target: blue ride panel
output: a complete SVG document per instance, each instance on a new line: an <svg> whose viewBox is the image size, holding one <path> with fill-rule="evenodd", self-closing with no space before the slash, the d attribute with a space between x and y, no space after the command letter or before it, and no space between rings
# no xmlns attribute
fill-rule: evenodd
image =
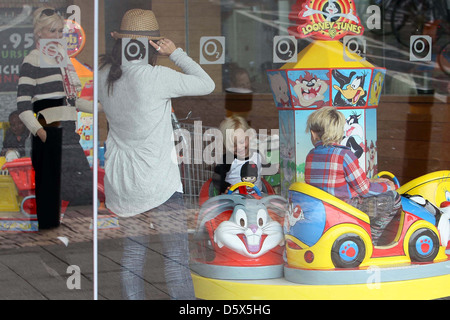
<svg viewBox="0 0 450 320"><path fill-rule="evenodd" d="M325 228L326 216L325 208L323 202L318 199L305 194L294 191L289 191L289 201L292 202L292 208L296 208L296 206L300 206L303 212L298 221L292 226L291 226L289 231L285 231L307 245L312 246L318 242L322 235Z"/></svg>

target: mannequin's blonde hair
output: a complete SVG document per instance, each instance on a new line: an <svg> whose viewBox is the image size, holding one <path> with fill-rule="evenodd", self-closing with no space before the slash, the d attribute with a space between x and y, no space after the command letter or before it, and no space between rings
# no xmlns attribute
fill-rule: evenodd
<svg viewBox="0 0 450 320"><path fill-rule="evenodd" d="M342 141L344 134L345 116L339 111L334 107L323 107L313 112L308 118L307 121L306 132L308 133L311 131L315 132L319 137L325 147L326 146L335 143L339 143Z"/></svg>
<svg viewBox="0 0 450 320"><path fill-rule="evenodd" d="M37 42L40 38L37 34L42 31L45 27L49 26L51 28L57 24L61 22L64 27L64 18L60 15L58 14L54 8L50 7L43 7L36 9L33 14L33 18L34 34L35 39ZM55 14L49 15L47 15L42 12L46 10L53 10Z"/></svg>

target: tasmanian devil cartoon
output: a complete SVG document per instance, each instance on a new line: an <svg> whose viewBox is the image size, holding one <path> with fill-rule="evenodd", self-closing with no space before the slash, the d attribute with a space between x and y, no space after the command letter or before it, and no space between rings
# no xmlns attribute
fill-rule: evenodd
<svg viewBox="0 0 450 320"><path fill-rule="evenodd" d="M293 87L293 89L297 96L298 101L296 104L301 106L308 107L312 105L316 105L321 108L324 104L325 95L324 95L328 88L328 84L323 80L312 74L306 71L304 76L300 76L296 81L288 80Z"/></svg>

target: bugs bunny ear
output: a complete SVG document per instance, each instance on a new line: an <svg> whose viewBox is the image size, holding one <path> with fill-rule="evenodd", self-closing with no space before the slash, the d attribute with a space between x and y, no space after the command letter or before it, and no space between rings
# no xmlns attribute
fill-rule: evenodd
<svg viewBox="0 0 450 320"><path fill-rule="evenodd" d="M276 195L272 195L270 196L264 197L261 201L266 207L269 210L281 217L284 217L286 213L288 206L288 201L284 198L280 196Z"/></svg>
<svg viewBox="0 0 450 320"><path fill-rule="evenodd" d="M198 216L196 230L196 234L202 234L205 230L204 226L207 221L213 219L219 215L223 212L229 210L233 210L234 206L238 203L235 202L240 198L235 195L220 195L209 199L203 204L201 208Z"/></svg>

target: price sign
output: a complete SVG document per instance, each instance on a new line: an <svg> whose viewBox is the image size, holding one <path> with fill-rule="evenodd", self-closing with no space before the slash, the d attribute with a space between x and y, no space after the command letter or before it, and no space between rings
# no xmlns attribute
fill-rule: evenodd
<svg viewBox="0 0 450 320"><path fill-rule="evenodd" d="M24 26L23 27L18 26L4 30L0 34L0 92L7 92L16 91L19 77L20 67L25 56L35 47L34 42L33 28Z"/></svg>

